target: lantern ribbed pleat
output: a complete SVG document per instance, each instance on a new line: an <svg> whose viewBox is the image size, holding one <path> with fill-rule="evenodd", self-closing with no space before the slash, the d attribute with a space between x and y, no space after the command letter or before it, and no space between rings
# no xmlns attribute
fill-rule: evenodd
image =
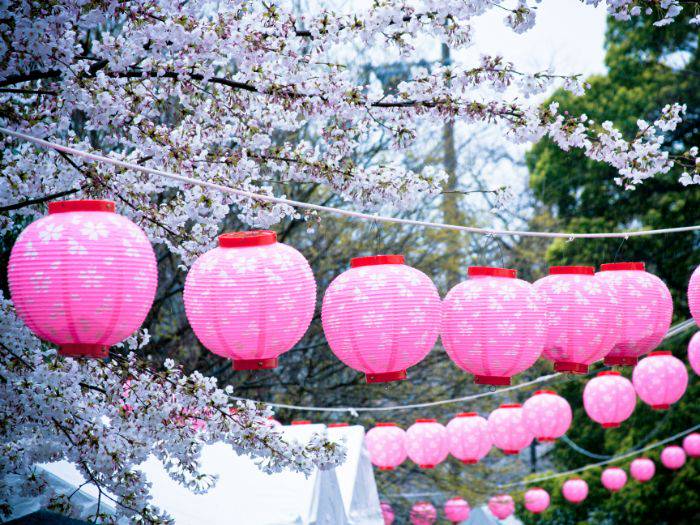
<svg viewBox="0 0 700 525"><path fill-rule="evenodd" d="M447 435L445 427L433 419L418 419L415 423L408 428L406 432L406 448L409 458L421 468L428 469L433 468L446 459L449 451Z"/></svg>
<svg viewBox="0 0 700 525"><path fill-rule="evenodd" d="M698 266L692 274L688 284L687 297L688 305L692 316L698 325L700 326L700 266Z"/></svg>
<svg viewBox="0 0 700 525"><path fill-rule="evenodd" d="M406 445L406 432L394 423L378 423L376 426L368 431L365 436L365 444L368 450L372 464L376 466L381 470L392 470L399 466L407 458Z"/></svg>
<svg viewBox="0 0 700 525"><path fill-rule="evenodd" d="M418 270L404 264L404 257L397 255L382 255L352 259L351 268L332 281L324 296L322 310L322 322L327 341L333 353L346 365L365 374L368 383L393 381L407 378L406 369L418 363L429 353L438 338L441 315L441 304L438 292L430 278Z"/></svg>
<svg viewBox="0 0 700 525"><path fill-rule="evenodd" d="M623 488L627 481L627 475L625 471L618 467L609 467L604 470L601 475L601 482L605 488L613 492L617 492Z"/></svg>
<svg viewBox="0 0 700 525"><path fill-rule="evenodd" d="M492 447L492 443L486 419L473 412L458 414L456 417L449 421L446 427L449 449L451 454L460 461L466 464L474 464L486 456Z"/></svg>
<svg viewBox="0 0 700 525"><path fill-rule="evenodd" d="M510 495L502 494L491 497L488 502L488 508L494 516L500 520L502 520L513 514L515 510L515 504L513 499Z"/></svg>
<svg viewBox="0 0 700 525"><path fill-rule="evenodd" d="M584 408L589 417L600 424L605 428L619 427L621 422L629 418L633 412L636 404L636 394L633 384L626 378L621 376L619 372L605 371L600 373L586 384L583 394Z"/></svg>
<svg viewBox="0 0 700 525"><path fill-rule="evenodd" d="M523 407L519 404L503 404L489 415L487 423L490 435L494 446L502 450L505 455L515 455L528 446L529 446L533 439L533 435L525 422L523 415Z"/></svg>
<svg viewBox="0 0 700 525"><path fill-rule="evenodd" d="M445 298L443 313L442 342L450 358L461 368L475 376L475 382L479 384L509 385L511 377L531 367L543 351L546 336L545 313L537 293L531 284L515 278L515 270L479 267L469 267L469 279L455 286Z"/></svg>
<svg viewBox="0 0 700 525"><path fill-rule="evenodd" d="M689 343L688 348L688 359L689 363L695 374L700 375L700 331L699 333L694 334Z"/></svg>
<svg viewBox="0 0 700 525"><path fill-rule="evenodd" d="M630 464L630 474L637 482L646 482L653 478L655 471L655 464L650 458L635 458Z"/></svg>
<svg viewBox="0 0 700 525"><path fill-rule="evenodd" d="M543 513L550 505L550 494L542 488L536 487L526 491L524 495L524 505L527 510L535 514Z"/></svg>
<svg viewBox="0 0 700 525"><path fill-rule="evenodd" d="M589 364L604 358L607 353L611 351L618 338L617 328L621 321L621 312L616 299L610 288L604 280L595 278L593 266L556 266L550 268L550 275L535 282L534 287L540 295L546 310L547 328L547 341L542 355L554 363L555 370L563 372L580 373L587 373Z"/></svg>
<svg viewBox="0 0 700 525"><path fill-rule="evenodd" d="M587 482L585 480L578 478L574 478L566 481L562 486L562 493L565 499L570 502L576 504L580 503L586 499L589 491Z"/></svg>
<svg viewBox="0 0 700 525"><path fill-rule="evenodd" d="M427 502L418 502L412 506L410 513L410 518L412 525L433 525L437 519L437 511L431 503Z"/></svg>
<svg viewBox="0 0 700 525"><path fill-rule="evenodd" d="M448 500L444 506L444 512L447 520L453 523L458 523L465 522L469 517L471 509L467 501L462 498L456 497Z"/></svg>
<svg viewBox="0 0 700 525"><path fill-rule="evenodd" d="M523 420L530 431L539 442L552 442L566 433L571 425L572 417L572 411L568 402L562 397L550 390L539 390L523 404Z"/></svg>
<svg viewBox="0 0 700 525"><path fill-rule="evenodd" d="M312 318L315 306L316 284L310 267L303 255L290 246L276 242L276 233L269 231L227 233L219 237L220 246L204 254L196 260L187 276L184 293L184 300L187 317L199 341L213 353L232 360L234 369L241 370L273 368L277 366L278 356L292 348L306 332Z"/></svg>
<svg viewBox="0 0 700 525"><path fill-rule="evenodd" d="M688 382L688 374L684 363L679 359L673 356L670 351L655 351L639 361L633 371L633 384L637 394L643 402L658 410L665 410L682 397L686 390Z"/></svg>
<svg viewBox="0 0 700 525"><path fill-rule="evenodd" d="M8 280L13 302L19 316L36 335L59 346L61 355L77 357L107 357L109 347L124 340L140 327L152 304L157 285L157 270L155 256L151 244L142 230L127 218L116 214L113 201L55 201L49 204L49 215L32 223L21 233L12 249L8 270Z"/></svg>
<svg viewBox="0 0 700 525"><path fill-rule="evenodd" d="M597 273L596 277L607 284L618 301L622 314L617 343L604 359L605 365L631 366L635 365L639 357L655 349L661 342L670 326L673 310L673 305L671 295L665 283L656 276L645 271L643 263L611 263L601 265L601 272Z"/></svg>
<svg viewBox="0 0 700 525"><path fill-rule="evenodd" d="M686 455L683 448L674 445L666 447L663 449L660 456L662 464L667 468L671 470L678 470L686 463Z"/></svg>

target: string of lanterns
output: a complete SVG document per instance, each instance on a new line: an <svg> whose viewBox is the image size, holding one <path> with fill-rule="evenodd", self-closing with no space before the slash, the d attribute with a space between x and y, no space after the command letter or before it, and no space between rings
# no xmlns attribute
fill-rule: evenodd
<svg viewBox="0 0 700 525"><path fill-rule="evenodd" d="M440 335L447 353L457 366L474 375L477 384L509 385L512 377L532 366L540 355L553 362L556 370L586 374L589 364L602 358L610 365L631 366L660 343L671 322L672 300L663 281L645 271L643 263L605 263L597 274L588 266L551 267L549 275L532 284L516 278L516 270L470 266L468 280L455 286L442 301L430 277L406 264L402 255L384 255L352 259L350 268L332 281L322 301L322 323L330 349L345 364L365 374L368 383L406 379L407 369L424 359ZM49 215L32 223L21 233L12 249L8 271L11 293L20 318L41 338L58 345L62 356L105 357L108 348L132 334L143 321L156 293L157 273L154 252L141 228L116 212L112 201L79 200L49 203ZM187 276L184 292L185 313L197 337L207 349L230 360L236 370L276 368L280 354L290 350L306 332L314 312L316 284L307 261L296 249L277 241L274 231L250 231L220 235L219 246L197 258ZM689 285L688 298L694 318L700 308L700 275L696 269Z"/></svg>

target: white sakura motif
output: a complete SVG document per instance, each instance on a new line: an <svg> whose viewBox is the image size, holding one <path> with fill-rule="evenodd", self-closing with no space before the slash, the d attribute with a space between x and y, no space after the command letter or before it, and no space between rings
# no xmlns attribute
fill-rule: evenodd
<svg viewBox="0 0 700 525"><path fill-rule="evenodd" d="M102 237L106 238L109 234L107 229L105 225L101 222L86 221L80 231L84 235L90 240L98 240Z"/></svg>
<svg viewBox="0 0 700 525"><path fill-rule="evenodd" d="M52 223L47 223L45 227L39 231L39 236L42 242L47 242L60 240L64 229L63 225L56 224Z"/></svg>

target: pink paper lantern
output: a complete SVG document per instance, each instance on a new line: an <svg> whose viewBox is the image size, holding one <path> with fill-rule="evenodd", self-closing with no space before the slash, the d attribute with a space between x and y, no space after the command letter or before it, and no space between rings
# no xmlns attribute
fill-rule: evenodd
<svg viewBox="0 0 700 525"><path fill-rule="evenodd" d="M694 372L698 375L700 375L700 331L699 333L694 334L689 343L688 350L688 360Z"/></svg>
<svg viewBox="0 0 700 525"><path fill-rule="evenodd" d="M638 363L633 372L633 384L637 394L641 400L656 410L665 410L682 397L686 390L688 382L688 376L686 368L683 362L672 355L670 351L653 351Z"/></svg>
<svg viewBox="0 0 700 525"><path fill-rule="evenodd" d="M678 470L686 463L686 455L684 449L678 446L669 446L664 448L661 454L661 463L667 468L673 470Z"/></svg>
<svg viewBox="0 0 700 525"><path fill-rule="evenodd" d="M700 433L693 433L686 436L683 441L683 448L687 455L692 458L696 458L700 457Z"/></svg>
<svg viewBox="0 0 700 525"><path fill-rule="evenodd" d="M381 470L392 470L399 466L407 458L406 445L406 432L395 423L377 423L376 426L368 431L365 436L365 444L368 450L372 464L376 466Z"/></svg>
<svg viewBox="0 0 700 525"><path fill-rule="evenodd" d="M445 298L443 324L441 333L443 344L450 358L461 368L475 376L474 383L492 385L510 385L511 377L531 367L542 352L546 338L545 313L534 286L516 278L516 270L484 267L470 267L468 271L469 279L455 286Z"/></svg>
<svg viewBox="0 0 700 525"><path fill-rule="evenodd" d="M524 495L524 505L527 510L535 514L543 513L550 505L550 496L548 492L541 488L536 487L526 491Z"/></svg>
<svg viewBox="0 0 700 525"><path fill-rule="evenodd" d="M410 513L410 520L413 525L431 525L435 523L437 519L437 512L434 506L428 502L418 502L412 506Z"/></svg>
<svg viewBox="0 0 700 525"><path fill-rule="evenodd" d="M434 419L418 419L415 423L408 428L406 432L406 449L409 458L421 468L426 469L431 469L445 460L448 454L448 441L446 428Z"/></svg>
<svg viewBox="0 0 700 525"><path fill-rule="evenodd" d="M692 274L689 283L687 293L687 298L690 311L697 324L700 326L700 266L698 266Z"/></svg>
<svg viewBox="0 0 700 525"><path fill-rule="evenodd" d="M574 478L566 481L562 487L562 493L565 499L570 502L576 504L580 503L586 499L588 494L588 485L585 480L578 478Z"/></svg>
<svg viewBox="0 0 700 525"><path fill-rule="evenodd" d="M488 502L488 508L494 516L500 520L502 520L513 514L515 510L515 504L512 497L510 495L502 494L491 497Z"/></svg>
<svg viewBox="0 0 700 525"><path fill-rule="evenodd" d="M486 419L473 412L468 412L459 414L446 425L449 450L451 454L465 464L474 464L487 455L492 446L492 443Z"/></svg>
<svg viewBox="0 0 700 525"><path fill-rule="evenodd" d="M601 424L603 428L619 427L621 422L629 418L634 410L636 402L636 395L633 384L618 372L612 371L605 371L600 373L586 384L583 394L584 407L586 412L591 419Z"/></svg>
<svg viewBox="0 0 700 525"><path fill-rule="evenodd" d="M8 269L9 288L18 315L36 336L59 346L59 353L64 356L102 358L107 357L109 348L132 335L142 324L153 302L157 284L156 260L151 244L142 230L127 218L116 214L114 202L95 200L74 200L49 203L49 215L30 224L19 236L11 251Z"/></svg>
<svg viewBox="0 0 700 525"><path fill-rule="evenodd" d="M406 369L418 363L429 353L438 338L442 307L438 291L430 278L418 270L404 264L404 258L400 255L381 255L351 259L351 268L332 281L324 296L322 310L322 323L329 346L335 355L348 366L365 373L367 383L386 382L407 379Z"/></svg>
<svg viewBox="0 0 700 525"><path fill-rule="evenodd" d="M449 499L445 504L444 509L446 519L453 523L460 523L467 520L470 514L470 507L467 501L458 497Z"/></svg>
<svg viewBox="0 0 700 525"><path fill-rule="evenodd" d="M187 276L184 289L184 301L187 318L200 342L213 353L232 360L234 370L254 370L276 368L279 355L290 350L306 332L314 312L316 296L316 284L310 267L303 255L290 246L277 242L275 232L262 230L230 233L219 236L219 246L205 253L196 260Z"/></svg>
<svg viewBox="0 0 700 525"><path fill-rule="evenodd" d="M395 519L395 515L391 506L388 502L380 502L380 504L384 525L392 525Z"/></svg>
<svg viewBox="0 0 700 525"><path fill-rule="evenodd" d="M518 404L504 404L489 414L488 421L488 429L494 446L502 450L505 455L514 455L519 453L523 449L530 445L533 439L533 435L524 421L522 405Z"/></svg>
<svg viewBox="0 0 700 525"><path fill-rule="evenodd" d="M569 403L562 397L551 390L539 390L523 404L523 420L530 431L539 442L552 442L566 433L571 425L572 413Z"/></svg>
<svg viewBox="0 0 700 525"><path fill-rule="evenodd" d="M634 366L640 356L656 348L661 342L670 326L673 309L671 294L664 282L654 275L645 271L644 263L636 262L603 264L596 277L609 285L622 311L621 325L618 329L618 340L614 347L604 359L605 365Z"/></svg>
<svg viewBox="0 0 700 525"><path fill-rule="evenodd" d="M653 478L655 471L655 464L650 458L637 458L630 463L630 474L637 482L646 482Z"/></svg>
<svg viewBox="0 0 700 525"><path fill-rule="evenodd" d="M611 467L604 470L601 475L601 482L605 488L613 492L617 492L623 488L627 481L627 475L624 470L618 467Z"/></svg>
<svg viewBox="0 0 700 525"><path fill-rule="evenodd" d="M546 310L547 338L543 356L553 362L555 371L586 374L590 364L604 358L617 342L618 333L617 327L621 319L621 312L609 286L603 280L595 278L594 266L554 266L549 269L550 275L535 282L534 287L540 295Z"/></svg>

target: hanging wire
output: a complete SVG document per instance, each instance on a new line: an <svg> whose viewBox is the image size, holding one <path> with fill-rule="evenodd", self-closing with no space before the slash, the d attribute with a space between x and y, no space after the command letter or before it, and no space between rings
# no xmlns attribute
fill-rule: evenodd
<svg viewBox="0 0 700 525"><path fill-rule="evenodd" d="M430 228L453 230L485 235L501 235L552 238L564 238L570 241L580 238L623 238L695 231L700 230L700 225L651 230L635 230L619 232L593 233L542 232L538 231L489 229L384 216L346 210L245 191L218 184L200 180L107 157L48 141L6 128L0 126L0 132L13 137L32 142L40 146L87 159L174 180L260 201L282 204L297 208L306 209L343 216Z"/></svg>

